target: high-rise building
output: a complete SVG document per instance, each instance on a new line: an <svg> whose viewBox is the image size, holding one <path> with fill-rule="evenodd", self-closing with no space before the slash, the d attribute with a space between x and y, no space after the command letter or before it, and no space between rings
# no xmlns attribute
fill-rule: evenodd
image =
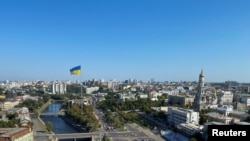
<svg viewBox="0 0 250 141"><path fill-rule="evenodd" d="M53 83L51 86L51 92L54 94L65 94L66 92L66 86L68 86L64 83Z"/></svg>

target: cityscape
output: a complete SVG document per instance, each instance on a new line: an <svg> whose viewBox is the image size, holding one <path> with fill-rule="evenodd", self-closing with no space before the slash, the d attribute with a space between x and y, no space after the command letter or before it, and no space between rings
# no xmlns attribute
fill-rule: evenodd
<svg viewBox="0 0 250 141"><path fill-rule="evenodd" d="M250 67L250 44L249 40L250 34L250 1L246 0L239 1L229 0L203 0L181 1L161 0L157 1L145 0L107 0L103 1L93 0L89 1L77 0L41 0L31 1L9 0L0 2L0 50L0 141L211 141L221 139L249 140L250 130Z"/></svg>
<svg viewBox="0 0 250 141"><path fill-rule="evenodd" d="M226 81L222 83L207 83L205 80L205 71L201 70L200 74L197 74L197 81L191 82L156 82L152 79L146 82L129 79L122 82L115 80L108 81L95 79L82 82L60 81L44 82L46 81L16 82L7 80L1 82L1 120L0 129L1 133L0 140L13 139L42 141L47 140L55 141L78 140L85 140L99 141L103 140L122 141L142 140L153 141L196 141L207 141L207 131L208 125L250 125L250 83L240 83L236 81ZM71 75L81 75L81 68L78 67L78 72Z"/></svg>

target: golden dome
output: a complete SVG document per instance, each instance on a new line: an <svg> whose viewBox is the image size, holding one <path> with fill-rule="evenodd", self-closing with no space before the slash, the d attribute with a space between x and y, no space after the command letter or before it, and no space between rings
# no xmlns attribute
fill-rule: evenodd
<svg viewBox="0 0 250 141"><path fill-rule="evenodd" d="M201 77L205 77L204 72L203 74L203 70L201 70L201 72L199 76Z"/></svg>

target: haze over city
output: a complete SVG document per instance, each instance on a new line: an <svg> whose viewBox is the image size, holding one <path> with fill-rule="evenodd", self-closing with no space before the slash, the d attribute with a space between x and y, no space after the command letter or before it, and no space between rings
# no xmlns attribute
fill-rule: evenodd
<svg viewBox="0 0 250 141"><path fill-rule="evenodd" d="M250 11L249 7L250 1L246 0L238 1L229 0L191 1L185 1L163 0L156 1L142 0L132 0L120 1L114 0L100 1L96 0L86 1L47 0L39 1L24 1L10 0L8 1L0 1L0 45L1 51L0 60L0 80L76 80L79 76L71 76L69 70L73 67L81 65L83 71L82 76L82 80L93 79L103 79L108 80L112 79L123 80L131 78L132 79L147 81L152 78L156 81L198 81L198 76L201 70L204 70L206 82L222 82L230 80L241 82L250 82L250 50L249 46L250 28Z"/></svg>

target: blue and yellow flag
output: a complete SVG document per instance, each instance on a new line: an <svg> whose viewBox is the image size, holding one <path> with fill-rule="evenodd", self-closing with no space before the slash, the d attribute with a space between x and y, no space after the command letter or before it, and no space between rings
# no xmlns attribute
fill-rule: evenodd
<svg viewBox="0 0 250 141"><path fill-rule="evenodd" d="M71 75L76 75L81 74L81 66L78 66L74 67L71 69L70 70Z"/></svg>

